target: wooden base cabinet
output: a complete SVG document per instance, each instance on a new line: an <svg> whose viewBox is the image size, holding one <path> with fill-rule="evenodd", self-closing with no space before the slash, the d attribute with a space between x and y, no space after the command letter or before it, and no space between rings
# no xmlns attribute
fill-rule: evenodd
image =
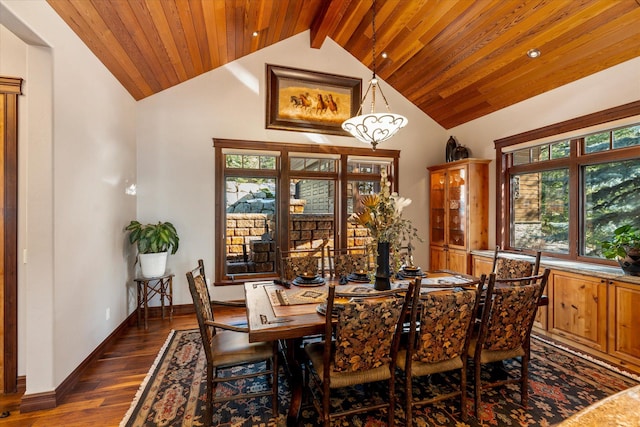
<svg viewBox="0 0 640 427"><path fill-rule="evenodd" d="M548 284L550 301L548 331L561 337L568 338L578 343L602 352L607 352L607 284L605 279L596 278L588 276L559 271L553 271Z"/></svg>
<svg viewBox="0 0 640 427"><path fill-rule="evenodd" d="M479 278L483 274L487 275L491 274L493 265L493 259L475 255L472 258L472 275Z"/></svg>
<svg viewBox="0 0 640 427"><path fill-rule="evenodd" d="M430 250L430 270L449 270L464 273L468 272L469 256L465 251L454 250L449 248L445 248L437 246L432 246Z"/></svg>
<svg viewBox="0 0 640 427"><path fill-rule="evenodd" d="M609 281L608 286L609 320L608 324L609 330L608 338L609 350L609 354L624 361L640 365L640 285L636 285L614 281Z"/></svg>
<svg viewBox="0 0 640 427"><path fill-rule="evenodd" d="M552 269L545 293L549 299L549 305L539 307L534 325L534 333L548 338L633 372L640 374L640 284L633 280L629 282L609 279ZM474 254L472 258L473 275L478 277L482 274L487 274L491 268L491 258Z"/></svg>
<svg viewBox="0 0 640 427"><path fill-rule="evenodd" d="M429 201L430 259L429 270L446 269L466 274L470 273L470 250L486 249L488 242L488 166L491 160L477 159L465 159L444 164L429 167L430 189Z"/></svg>

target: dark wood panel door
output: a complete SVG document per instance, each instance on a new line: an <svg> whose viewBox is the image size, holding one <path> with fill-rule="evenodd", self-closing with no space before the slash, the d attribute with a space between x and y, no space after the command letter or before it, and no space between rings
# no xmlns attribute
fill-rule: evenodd
<svg viewBox="0 0 640 427"><path fill-rule="evenodd" d="M7 393L17 391L17 357L18 353L17 344L17 189L18 167L17 145L18 123L18 97L21 93L22 79L14 78L0 77L0 135L0 385L2 392Z"/></svg>

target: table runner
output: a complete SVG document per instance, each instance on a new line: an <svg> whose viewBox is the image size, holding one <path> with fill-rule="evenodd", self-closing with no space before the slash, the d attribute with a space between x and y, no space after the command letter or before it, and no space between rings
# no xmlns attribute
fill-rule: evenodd
<svg viewBox="0 0 640 427"><path fill-rule="evenodd" d="M295 285L290 288L285 288L275 285L265 285L264 288L267 293L270 302L273 307L282 306L287 306L318 303L325 302L328 294L326 286L310 287L296 287ZM372 284L356 284L352 285L340 285L336 290L341 293L351 293L355 294L370 293L376 292ZM395 286L399 287L407 285L401 282L396 282Z"/></svg>

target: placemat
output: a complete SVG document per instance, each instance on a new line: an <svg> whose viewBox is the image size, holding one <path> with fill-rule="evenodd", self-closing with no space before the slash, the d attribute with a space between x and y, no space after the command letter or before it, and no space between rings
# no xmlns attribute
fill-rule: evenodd
<svg viewBox="0 0 640 427"><path fill-rule="evenodd" d="M325 302L327 298L328 292L326 286L310 288L299 288L295 287L287 288L277 285L265 285L264 288L267 293L272 307L297 305L319 303ZM372 284L353 284L351 285L341 285L336 287L336 291L340 293L352 293L356 294L371 293L377 292L374 288ZM397 282L393 287L406 287L408 283Z"/></svg>
<svg viewBox="0 0 640 427"><path fill-rule="evenodd" d="M270 302L273 307L282 306L318 303L325 302L327 298L327 289L322 287L314 288L293 288L287 289L277 285L271 286L267 285L263 287L267 293Z"/></svg>
<svg viewBox="0 0 640 427"><path fill-rule="evenodd" d="M463 284L468 283L472 281L467 278L455 276L450 275L445 277L436 277L432 278L432 277L423 278L421 282L423 284Z"/></svg>

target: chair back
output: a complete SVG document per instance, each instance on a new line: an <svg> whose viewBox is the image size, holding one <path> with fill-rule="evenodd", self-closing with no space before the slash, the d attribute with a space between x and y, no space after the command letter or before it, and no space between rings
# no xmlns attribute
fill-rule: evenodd
<svg viewBox="0 0 640 427"><path fill-rule="evenodd" d="M490 276L478 339L478 343L482 350L495 351L507 351L516 349L520 347L528 348L530 334L537 310L539 301L545 288L550 270L546 268L543 274L513 279L497 279L493 272Z"/></svg>
<svg viewBox="0 0 640 427"><path fill-rule="evenodd" d="M525 277L538 275L539 271L541 252L537 251L534 262L527 260L505 257L504 252L500 251L500 247L496 245L496 249L494 255L492 271L496 274L496 278L501 279L508 279Z"/></svg>
<svg viewBox="0 0 640 427"><path fill-rule="evenodd" d="M319 257L313 256L300 256L298 257L286 257L282 258L282 279L289 281L294 279L302 273L310 274L316 274L320 271L319 262L320 261Z"/></svg>
<svg viewBox="0 0 640 427"><path fill-rule="evenodd" d="M277 248L277 253L280 270L280 274L283 279L289 281L294 279L299 275L303 273L318 274L324 275L326 269L327 269L325 257L325 249L327 242L323 242L321 246L309 249L282 250L281 248Z"/></svg>
<svg viewBox="0 0 640 427"><path fill-rule="evenodd" d="M359 251L355 250L340 250L328 248L329 269L331 278L340 278L348 276L353 273L361 271L368 272L367 254L362 250Z"/></svg>
<svg viewBox="0 0 640 427"><path fill-rule="evenodd" d="M411 307L411 316L408 347L408 354L413 360L428 363L437 363L453 359L457 357L465 357L469 343L477 310L480 290L484 284L485 276L483 275L478 286L455 287L444 290L435 290L428 292L420 292L417 286L413 296Z"/></svg>
<svg viewBox="0 0 640 427"><path fill-rule="evenodd" d="M327 380L331 369L338 372L350 372L363 371L380 367L392 363L392 351L397 335L398 325L401 314L406 303L406 295L409 289L398 289L357 295L337 292L334 284L329 287L325 328L327 337L334 337L335 354L331 361L331 346L325 346L324 364L325 364L324 374ZM331 318L334 309L337 314L335 325ZM336 298L344 299L345 302L335 303Z"/></svg>
<svg viewBox="0 0 640 427"><path fill-rule="evenodd" d="M204 267L200 259L198 267L186 273L189 289L192 297L202 339L206 355L208 361L213 361L213 352L212 345L213 339L216 333L215 327L210 323L214 323L214 314L204 273Z"/></svg>

